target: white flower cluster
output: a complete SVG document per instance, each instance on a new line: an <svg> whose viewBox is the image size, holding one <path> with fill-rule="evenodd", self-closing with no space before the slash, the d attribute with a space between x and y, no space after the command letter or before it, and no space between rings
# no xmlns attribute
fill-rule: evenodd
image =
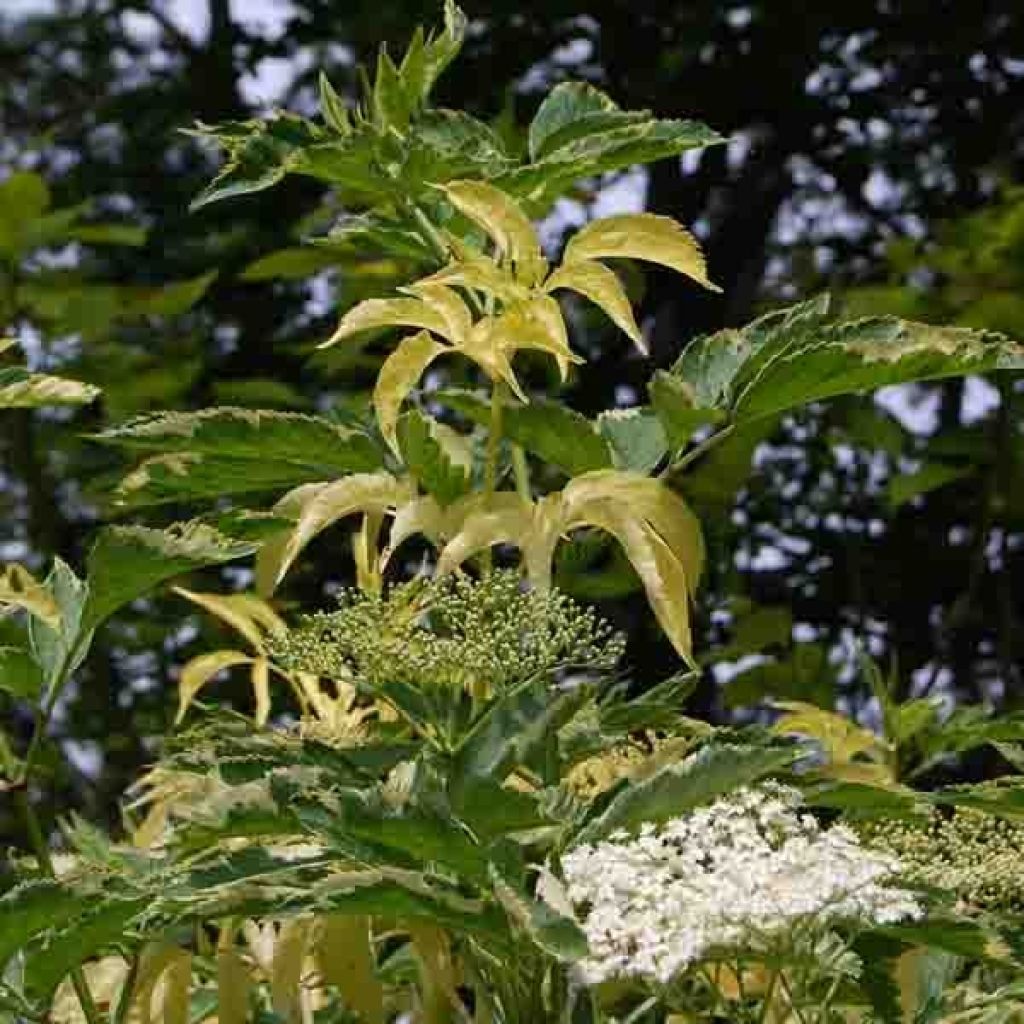
<svg viewBox="0 0 1024 1024"><path fill-rule="evenodd" d="M791 940L803 924L817 932L842 923L883 924L921 915L921 908L910 893L886 884L900 866L895 858L862 847L854 833L842 825L823 830L812 816L800 813L801 794L791 788L770 784L741 790L706 807L667 822L660 830L647 824L636 839L617 832L607 842L575 848L563 858L567 896L582 918L591 953L581 966L583 978L590 985L617 976L642 976L665 984L689 965L723 954L757 954Z"/></svg>

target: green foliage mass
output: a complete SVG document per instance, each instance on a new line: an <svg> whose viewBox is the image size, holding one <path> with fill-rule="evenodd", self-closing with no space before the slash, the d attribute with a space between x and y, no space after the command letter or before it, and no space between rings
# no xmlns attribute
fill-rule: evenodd
<svg viewBox="0 0 1024 1024"><path fill-rule="evenodd" d="M471 22L448 0L436 32L416 31L400 61L383 49L354 103L321 75L318 120L283 112L197 127L224 151L223 167L192 205L205 218L218 203L313 179L326 193L316 247L265 254L242 278L298 281L331 267L353 277L325 364L374 374L370 405L309 404L268 359L262 377L233 380L235 391L297 409L212 405L194 412L152 411L98 432L95 441L141 459L112 489L111 507L145 509L148 525L105 525L94 534L81 578L58 556L45 579L14 563L0 576L0 689L33 721L27 742L13 733L0 744L2 778L32 853L0 900L0 1011L16 1019L219 1021L487 1021L514 1024L678 1021L696 1013L747 1022L924 1021L975 996L955 986L994 966L1016 979L1022 958L1013 850L1021 801L1018 786L943 785L981 749L1020 769L1021 721L970 705L948 713L862 660L860 668L882 722L875 732L839 709L824 643L732 680L727 695L739 707L784 695L776 722L720 728L682 706L717 667L692 628L709 554L704 535L728 534L730 505L759 446L808 406L850 410L863 392L1024 368L1024 347L980 321L939 327L901 314L842 317L824 295L697 338L643 380L651 404L579 413L550 394L599 361L603 346L574 329L581 299L646 354L648 339L633 311L639 261L682 294L719 293L699 240L673 217L627 212L588 221L555 256L535 224L612 173L716 147L725 140L701 123L623 108L591 83L558 83L538 105L520 139L468 113L434 105L435 85L472 37ZM613 985L587 986L579 969L591 942L563 884L562 856L581 845L640 835L769 778L801 787L817 812L877 821L863 833L901 858L891 869L923 887L918 917L821 927L806 913L776 947L711 952L663 986L624 973ZM132 607L145 618L167 581L254 557L253 565L232 565L236 593L176 589L244 641L245 649L206 650L179 673L180 713L218 675L245 666L256 702L253 717L221 709L171 739L136 789L117 837L73 820L56 858L37 807L37 782L65 701L86 677L96 638ZM41 176L16 173L0 184L3 319L16 332L42 331L45 352L70 334L81 344L140 322L171 345L216 277L212 270L159 286L89 284L52 266L63 245L140 245L135 228L94 220L86 207L53 208ZM643 619L658 626L688 671L656 681L630 671L623 635L555 583L598 594L643 591ZM93 385L17 369L1 371L0 399L32 441L35 407L91 402ZM732 656L788 644L799 615L734 598ZM347 530L357 584L327 613L302 588L302 573L330 574L338 534ZM986 515L1006 482L1010 428L1004 425ZM924 465L924 486L889 488L903 500L952 482ZM188 389L189 372L154 386L165 399ZM365 352L400 336L382 364ZM162 652L171 638L156 619L152 647ZM1008 1004L1014 982L981 993ZM610 550L612 582L593 582ZM968 808L921 821L929 806ZM995 250L1013 256L1011 229ZM901 447L876 429L872 443Z"/></svg>

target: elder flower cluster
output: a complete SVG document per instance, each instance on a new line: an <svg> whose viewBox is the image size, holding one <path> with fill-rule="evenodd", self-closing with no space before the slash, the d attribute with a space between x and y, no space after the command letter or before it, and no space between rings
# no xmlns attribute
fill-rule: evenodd
<svg viewBox="0 0 1024 1024"><path fill-rule="evenodd" d="M518 573L498 570L479 580L455 576L399 584L383 596L355 590L343 592L339 610L310 616L297 629L273 641L273 654L285 668L335 680L400 681L422 688L449 686L485 693L540 673L571 669L603 673L612 670L623 654L624 639L593 613L557 591L542 593L524 589Z"/></svg>
<svg viewBox="0 0 1024 1024"><path fill-rule="evenodd" d="M1024 908L1024 824L972 809L956 809L949 815L935 811L924 822L883 821L866 823L859 830L864 842L901 860L903 878L910 883L937 887L952 893L969 908L1018 912Z"/></svg>
<svg viewBox="0 0 1024 1024"><path fill-rule="evenodd" d="M636 839L619 832L605 842L577 847L562 859L568 898L582 918L591 954L582 963L582 980L593 985L614 977L637 976L665 985L692 965L720 958L777 953L801 933L810 937L842 925L885 924L921 915L922 909L911 893L888 884L900 867L895 857L863 847L854 833L843 825L824 830L811 815L800 813L801 795L791 788L770 784L741 790L660 827L645 825Z"/></svg>

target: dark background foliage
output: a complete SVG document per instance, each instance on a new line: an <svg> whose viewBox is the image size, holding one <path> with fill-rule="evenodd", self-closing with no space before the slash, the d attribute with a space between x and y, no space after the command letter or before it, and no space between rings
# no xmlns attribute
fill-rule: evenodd
<svg viewBox="0 0 1024 1024"><path fill-rule="evenodd" d="M747 320L762 308L828 286L857 308L1000 329L1024 338L1024 200L1013 184L1024 178L1024 10L1019 3L897 0L723 3L718 1L466 2L473 24L465 52L441 82L437 101L487 118L512 138L552 83L587 78L626 107L703 120L731 138L730 144L634 173L560 207L547 232L552 241L592 210L642 206L690 223L703 240L721 298L684 288L668 273L636 280L653 356L645 361L599 319L577 321L580 345L592 357L565 397L582 412L642 402L652 369L669 364L695 334ZM274 190L188 214L188 202L210 177L217 159L180 128L261 113L269 100L310 115L319 67L349 94L383 38L402 46L416 24L437 21L434 3L291 0L253 7L224 0L61 0L0 14L0 173L29 168L46 176L58 207L94 198L97 215L147 227L142 248L82 248L48 257L94 288L71 316L42 323L21 308L10 316L34 361L103 386L104 400L74 418L36 413L7 413L0 437L0 552L39 567L50 552L79 561L97 522L116 513L104 499L123 464L84 435L136 412L224 403L299 409L360 401L373 369L361 354L343 362L309 358L342 307L363 295L373 282L304 264L285 274L246 269L259 257L296 244L330 213L316 183L292 178ZM729 665L710 672L695 699L705 713L722 716L764 691L871 710L851 652L857 642L899 673L904 689L1018 707L1024 699L1021 598L1024 485L1019 471L1022 400L1017 380L934 385L826 405L734 438L703 465L690 497L703 514L713 555L698 627L698 653ZM105 629L58 720L64 760L52 751L52 802L107 819L170 718L175 666L219 637L180 600L165 597L147 602ZM672 654L651 623L643 598L628 594L604 602L605 611L630 632L633 673L641 685L674 670ZM191 311L123 319L115 289L196 278L212 269L219 275ZM351 573L346 546L335 532L310 549L316 560L286 595L309 606ZM236 569L209 587L244 584ZM27 270L6 264L7 281Z"/></svg>

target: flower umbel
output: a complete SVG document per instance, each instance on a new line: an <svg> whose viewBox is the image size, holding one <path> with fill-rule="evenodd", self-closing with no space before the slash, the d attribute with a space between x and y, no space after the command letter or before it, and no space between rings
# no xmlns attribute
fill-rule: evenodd
<svg viewBox="0 0 1024 1024"><path fill-rule="evenodd" d="M583 978L592 985L617 976L638 976L664 985L695 964L723 957L773 955L799 932L819 935L838 926L882 924L920 915L921 908L911 893L888 884L900 866L894 857L864 848L851 830L841 825L823 830L811 815L799 813L800 794L789 787L767 785L744 789L657 828L648 824L635 839L618 832L606 842L575 848L562 859L569 899L582 915L591 955L582 963Z"/></svg>

